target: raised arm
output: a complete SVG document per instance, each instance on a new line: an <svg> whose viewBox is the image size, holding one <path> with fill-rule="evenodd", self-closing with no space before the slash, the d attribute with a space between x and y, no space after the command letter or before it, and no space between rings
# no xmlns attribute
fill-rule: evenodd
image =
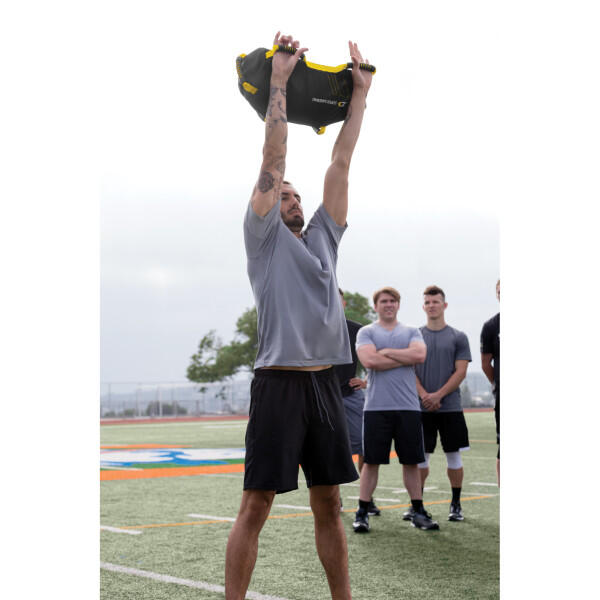
<svg viewBox="0 0 600 600"><path fill-rule="evenodd" d="M332 153L332 162L326 173L324 185L323 203L328 213L338 225L342 226L346 224L348 205L348 176L351 159L360 131L366 104L366 98L372 79L372 73L358 68L360 63L364 62L356 43L349 42L350 55L353 65L352 71L353 91L346 118L335 142Z"/></svg>
<svg viewBox="0 0 600 600"><path fill-rule="evenodd" d="M418 341L412 341L408 347L403 349L389 348L382 349L377 352L381 355L394 360L402 366L414 365L425 361L427 350L426 344Z"/></svg>
<svg viewBox="0 0 600 600"><path fill-rule="evenodd" d="M265 142L263 148L263 159L259 177L252 194L251 201L254 212L261 217L265 216L278 201L281 187L284 177L287 146L287 115L286 92L287 82L298 61L303 55L307 48L299 48L299 42L294 40L292 36L281 36L278 31L274 40L274 44L290 45L297 49L296 54L289 54L285 52L275 52L272 59L272 73L270 83L270 93L266 116L265 135Z"/></svg>

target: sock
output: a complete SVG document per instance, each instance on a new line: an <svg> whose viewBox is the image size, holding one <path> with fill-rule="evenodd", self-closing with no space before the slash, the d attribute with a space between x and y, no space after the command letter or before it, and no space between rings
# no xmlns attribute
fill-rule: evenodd
<svg viewBox="0 0 600 600"><path fill-rule="evenodd" d="M359 498L359 509L364 509L362 510L367 511L369 506L369 501L360 500Z"/></svg>
<svg viewBox="0 0 600 600"><path fill-rule="evenodd" d="M424 512L424 508L422 499L417 500L413 499L411 499L411 503L413 508L415 512L423 513Z"/></svg>
<svg viewBox="0 0 600 600"><path fill-rule="evenodd" d="M461 487L456 488L452 487L452 503L455 504L459 504L460 502L461 491Z"/></svg>

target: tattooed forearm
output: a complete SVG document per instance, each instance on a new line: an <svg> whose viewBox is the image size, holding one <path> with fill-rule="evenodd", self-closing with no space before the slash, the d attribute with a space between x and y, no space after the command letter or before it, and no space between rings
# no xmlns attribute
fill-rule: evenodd
<svg viewBox="0 0 600 600"><path fill-rule="evenodd" d="M261 171L258 182L258 189L261 193L265 193L269 191L273 188L274 184L274 178L272 174L267 171Z"/></svg>
<svg viewBox="0 0 600 600"><path fill-rule="evenodd" d="M285 167L286 163L284 158L282 158L276 162L275 165L276 170L283 175L285 171Z"/></svg>

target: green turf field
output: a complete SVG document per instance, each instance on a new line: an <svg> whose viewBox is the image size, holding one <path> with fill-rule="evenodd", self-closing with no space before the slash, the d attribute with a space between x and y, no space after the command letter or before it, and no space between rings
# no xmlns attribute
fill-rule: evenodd
<svg viewBox="0 0 600 600"><path fill-rule="evenodd" d="M356 535L351 527L358 494L357 483L340 486L345 509L342 518L347 531L352 592L355 600L388 600L393 598L482 600L499 598L499 494L495 482L495 429L493 412L466 414L472 449L462 455L466 473L463 488L464 523L447 522L450 493L443 453L439 447L433 456L423 501L440 525L440 532L419 531L400 519L409 500L402 483L401 469L396 460L381 468L375 498L382 511L381 517L371 517L371 533ZM101 598L107 600L137 599L223 599L225 545L232 522L215 521L205 516L235 518L242 492L242 473L224 473L101 482L101 524L118 530L101 530ZM308 507L308 494L300 471L300 490L276 496L271 515L286 517L268 520L259 539L259 555L250 588L260 598L282 598L292 600L329 599L325 576L316 554L311 513L300 508L276 507L278 503L299 507ZM246 421L207 421L160 424L105 425L101 429L101 445L168 444L202 448L243 448ZM192 513L206 517L189 517Z"/></svg>

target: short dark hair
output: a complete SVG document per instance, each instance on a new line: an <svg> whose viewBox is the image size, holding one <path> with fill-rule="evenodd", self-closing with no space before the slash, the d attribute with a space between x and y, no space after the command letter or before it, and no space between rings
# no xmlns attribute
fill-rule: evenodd
<svg viewBox="0 0 600 600"><path fill-rule="evenodd" d="M338 291L341 296L344 297L344 293L342 289L340 288L338 288Z"/></svg>
<svg viewBox="0 0 600 600"><path fill-rule="evenodd" d="M375 306L378 300L378 299L381 294L386 293L390 295L398 302L400 302L401 297L399 292L395 288L391 287L384 287L374 292L373 297L373 302Z"/></svg>
<svg viewBox="0 0 600 600"><path fill-rule="evenodd" d="M423 293L425 295L429 295L431 296L439 294L441 295L444 301L445 301L445 294L443 290L439 287L435 285L431 285L426 288Z"/></svg>

